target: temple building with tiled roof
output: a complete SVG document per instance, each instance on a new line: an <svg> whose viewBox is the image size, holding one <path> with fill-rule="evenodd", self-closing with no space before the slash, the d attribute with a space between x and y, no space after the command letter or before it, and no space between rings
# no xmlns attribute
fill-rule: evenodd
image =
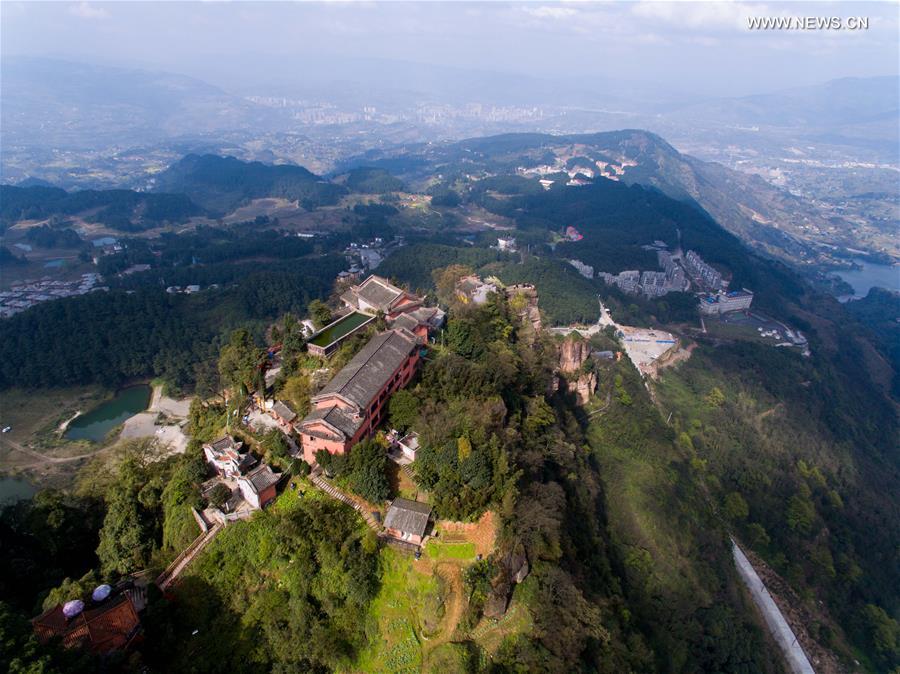
<svg viewBox="0 0 900 674"><path fill-rule="evenodd" d="M422 305L425 299L396 286L386 279L376 275L371 275L358 285L354 285L341 296L341 300L351 309L374 315L380 312L389 320L399 315L413 310Z"/></svg>
<svg viewBox="0 0 900 674"><path fill-rule="evenodd" d="M385 331L373 337L319 393L311 398L312 410L297 427L303 447L303 455L306 461L313 464L317 450L325 450L333 454L343 454L359 441L371 435L382 421L386 403L394 392L407 384L414 374L420 359L421 337L402 327Z"/></svg>

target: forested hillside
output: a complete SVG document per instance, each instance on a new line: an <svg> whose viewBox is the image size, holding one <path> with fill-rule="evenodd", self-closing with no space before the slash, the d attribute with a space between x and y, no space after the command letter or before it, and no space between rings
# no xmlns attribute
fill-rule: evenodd
<svg viewBox="0 0 900 674"><path fill-rule="evenodd" d="M312 209L318 206L334 204L347 189L328 182L299 166L293 165L271 165L258 162L244 162L232 157L221 157L214 155L188 155L159 175L156 184L156 191L181 193L210 211L223 214L255 198L276 197L299 201L304 208Z"/></svg>
<svg viewBox="0 0 900 674"><path fill-rule="evenodd" d="M219 338L238 325L251 324L261 331L266 322L289 311L302 315L312 299L324 297L330 292L332 280L340 267L332 260L323 260L305 270L294 263L279 265L211 268L206 270L217 283L236 282L228 287L194 295L172 295L148 285L149 278L138 282L139 289L132 293L120 291L97 293L44 304L0 322L0 388L17 387L32 388L98 383L113 387L136 377L162 377L177 388L192 389L198 374L214 358ZM192 282L199 278L185 269ZM237 274L237 278L225 278L224 273Z"/></svg>
<svg viewBox="0 0 900 674"><path fill-rule="evenodd" d="M230 387L229 405L239 407L259 376L260 345L284 341L283 368L272 389L302 414L314 392L362 346L366 333L347 341L329 362L305 355L297 318L309 316L321 327L341 308L339 276L377 236L387 240L377 273L444 303L448 323L425 346L422 371L388 403L389 427L419 432L421 447L409 474L389 480L381 436L322 461L338 485L377 503L415 482L440 519L474 523L490 511L499 523L492 552L464 566L455 589L434 578L430 602L459 600L451 649L471 672L566 671L780 672L782 666L733 569L729 535L758 557L789 587L810 639L844 665L877 673L899 667L900 471L893 316L897 297L876 292L848 307L813 290L791 267L753 253L693 201L676 201L658 189L612 180L549 187L516 174L523 139L537 162L548 161L545 137L511 136L460 145L500 174L474 179L446 170L432 195L409 208L390 192L410 188L379 169L355 169L327 184L300 167L247 164L231 159L189 156L166 175L206 210L231 208L258 196L283 196L309 206L335 204L348 189L370 195L340 210L340 231L305 239L267 219L124 239L125 250L98 260L108 291L46 302L0 322L0 389L99 384L113 388L131 380L162 377L176 390L199 392L189 418L192 441L183 457L165 462L126 462L118 473L83 475L80 495L42 499L2 513L0 530L16 558L58 552L51 539L64 527L76 542L71 560L30 564L27 586L3 588L19 613L60 594L91 568L107 580L169 559L192 538L191 505L202 505L200 443L222 433L229 410L217 398ZM197 561L180 592L148 613L147 644L140 663L161 671L234 669L366 671L390 629L373 611L418 594L404 584L354 513L317 493L279 431L266 438L245 432L248 443L298 480L270 511L226 530ZM457 300L441 269L536 285L544 325L596 322L600 298L622 325L665 326L689 349L656 381L644 380L627 357L588 359L577 374L596 376L597 392L579 407L560 376L559 337L536 333L502 292L478 307ZM578 272L568 261L579 260L600 271L657 270L656 252L642 247L658 239L672 249L696 250L735 286L754 290L753 308L804 332L810 354L762 343L752 335L701 328L694 295L678 292L651 299L628 294ZM404 648L434 667L424 627L410 624ZM0 613L15 649L38 654L12 612ZM611 329L593 335L591 349L622 353L624 345ZM516 608L509 624L484 618L507 600ZM519 241L514 253L491 248L500 232ZM61 204L72 196L51 188L29 188ZM528 575L515 583L511 559L527 559ZM36 227L33 244L66 235ZM168 294L166 286L202 285L194 294ZM47 650L49 661L63 667L64 654ZM485 631L510 624L486 641ZM585 167L579 154L566 167ZM136 263L151 268L124 275Z"/></svg>
<svg viewBox="0 0 900 674"><path fill-rule="evenodd" d="M870 671L888 671L898 663L898 652L877 636L891 624L879 618L879 611L894 612L900 602L897 549L900 532L900 502L896 488L900 475L896 450L897 424L891 407L876 403L875 390L862 391L847 380L861 376L837 371L821 358L803 359L794 353L746 344L698 348L689 362L664 375L658 387L663 411L671 411L679 446L693 457L692 467L699 483L707 490L717 510L743 543L758 552L807 599L823 599L836 623L819 618L807 626L819 642L848 658L863 660Z"/></svg>
<svg viewBox="0 0 900 674"><path fill-rule="evenodd" d="M160 193L156 194L141 193L130 190L86 190L69 193L59 188L37 186L23 187L0 185L0 232L20 220L40 220L55 216L68 216L83 215L86 221L99 223L121 231L134 232L169 224L183 223L193 216L202 214L204 210L183 194Z"/></svg>
<svg viewBox="0 0 900 674"><path fill-rule="evenodd" d="M388 150L373 151L347 162L348 166L363 165L387 168L403 179L414 180L438 173L451 180L480 171L489 176L514 174L519 169L562 164L567 168L588 167L594 176L601 174L629 185L636 184L654 188L675 199L695 201L711 214L724 228L775 256L792 260L802 260L805 244L798 239L809 219L822 218L812 204L772 185L758 176L734 171L712 162L704 162L680 153L658 135L643 130L624 130L591 134L551 135L535 133L516 133L470 139L447 145L406 147L402 152ZM569 176L561 172L544 176L564 186ZM608 169L613 165L619 166L619 173ZM538 188L536 179L531 179L532 188Z"/></svg>

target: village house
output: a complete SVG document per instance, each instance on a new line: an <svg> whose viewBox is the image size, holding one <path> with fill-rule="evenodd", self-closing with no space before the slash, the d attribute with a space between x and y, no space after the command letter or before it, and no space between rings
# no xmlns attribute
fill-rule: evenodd
<svg viewBox="0 0 900 674"><path fill-rule="evenodd" d="M292 429L292 424L298 415L290 409L287 404L277 399L271 407L270 414L278 423L282 431L289 433Z"/></svg>
<svg viewBox="0 0 900 674"><path fill-rule="evenodd" d="M477 305L484 304L491 293L497 293L500 289L493 283L486 282L476 275L469 275L461 278L457 281L455 288L457 297L461 302L466 303L472 302Z"/></svg>
<svg viewBox="0 0 900 674"><path fill-rule="evenodd" d="M393 393L407 384L416 370L420 357L421 339L404 328L396 328L381 333L372 338L330 382L316 395L311 398L312 410L297 427L302 442L304 459L310 464L314 464L316 451L325 450L332 454L344 454L355 444L372 434L382 421L386 402Z"/></svg>
<svg viewBox="0 0 900 674"><path fill-rule="evenodd" d="M408 465L414 462L416 458L416 454L420 446L418 433L414 431L409 431L405 436L395 429L393 429L387 433L386 437L391 446L387 454L391 460L400 465Z"/></svg>
<svg viewBox="0 0 900 674"><path fill-rule="evenodd" d="M255 466L258 461L250 452L241 452L244 444L230 436L226 436L213 442L204 445L203 449L206 460L216 473L221 476L233 478L241 475Z"/></svg>
<svg viewBox="0 0 900 674"><path fill-rule="evenodd" d="M432 507L428 504L397 497L393 500L386 513L384 524L385 532L394 538L417 545L421 545L428 525Z"/></svg>
<svg viewBox="0 0 900 674"><path fill-rule="evenodd" d="M94 593L94 598L70 601L53 607L31 621L37 640L44 644L58 637L65 648L83 647L95 653L104 654L128 648L141 633L141 625L137 609L130 593L122 591L114 593L109 586L99 586ZM108 595L96 594L104 587Z"/></svg>
<svg viewBox="0 0 900 674"><path fill-rule="evenodd" d="M423 304L425 299L404 290L392 284L388 280L376 275L371 275L360 284L351 286L345 293L341 295L341 299L350 309L373 315L381 312L388 321L402 314L416 309Z"/></svg>
<svg viewBox="0 0 900 674"><path fill-rule="evenodd" d="M263 464L238 479L238 486L246 502L255 509L261 509L276 498L276 486L281 476L274 473L267 464Z"/></svg>

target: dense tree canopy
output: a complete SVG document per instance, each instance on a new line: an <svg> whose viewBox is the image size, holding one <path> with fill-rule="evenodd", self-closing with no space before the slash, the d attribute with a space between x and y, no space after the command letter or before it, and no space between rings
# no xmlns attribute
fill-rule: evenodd
<svg viewBox="0 0 900 674"><path fill-rule="evenodd" d="M374 542L352 509L320 495L292 496L297 501L223 530L178 586L178 602L159 608L156 626L149 635L145 656L152 666L171 671L217 672L225 668L230 670L327 671L347 665L366 640L364 614L378 586L378 568ZM199 625L201 630L189 639L185 638Z"/></svg>

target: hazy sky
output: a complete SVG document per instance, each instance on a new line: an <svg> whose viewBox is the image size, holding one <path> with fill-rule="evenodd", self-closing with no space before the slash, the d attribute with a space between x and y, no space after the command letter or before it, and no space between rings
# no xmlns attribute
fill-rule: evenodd
<svg viewBox="0 0 900 674"><path fill-rule="evenodd" d="M239 86L235 70L250 63L277 76L278 69L327 68L328 57L380 58L554 77L600 76L658 82L708 95L740 95L823 81L842 76L897 75L900 58L900 3L734 2L700 3L686 2L486 2L388 2L276 3L272 2L40 3L0 2L2 22L2 55L43 55L114 65L153 67L200 77L226 88ZM869 30L753 31L746 26L748 17L805 16L869 17Z"/></svg>

